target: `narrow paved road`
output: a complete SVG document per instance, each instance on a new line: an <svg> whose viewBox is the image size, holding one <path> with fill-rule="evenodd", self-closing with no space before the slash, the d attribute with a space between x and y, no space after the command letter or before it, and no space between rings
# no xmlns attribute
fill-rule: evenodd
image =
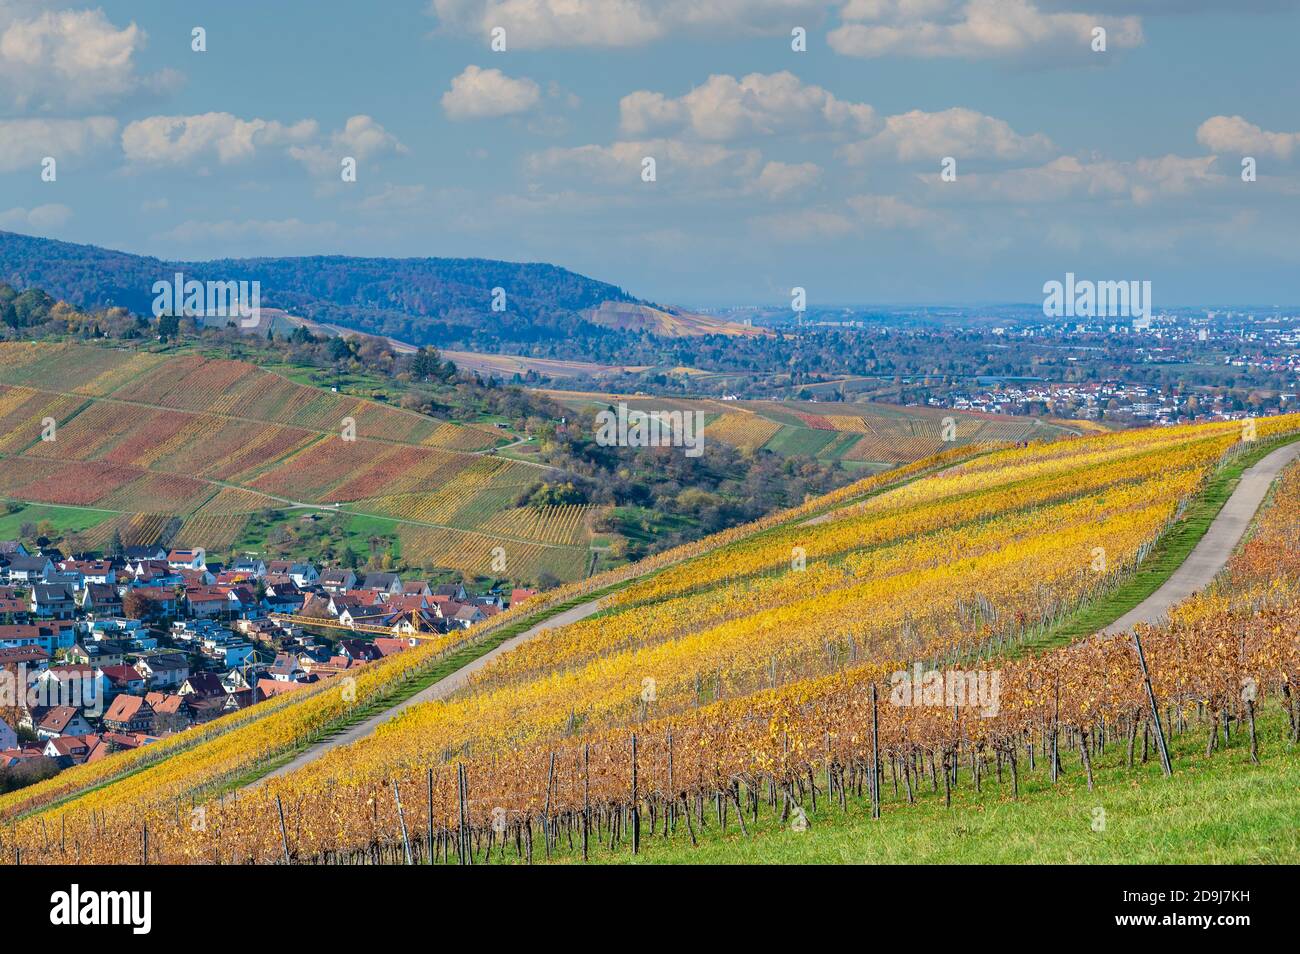
<svg viewBox="0 0 1300 954"><path fill-rule="evenodd" d="M545 631L574 623L598 611L601 600L597 599L575 606L544 621L505 641L497 647L458 670L440 679L403 702L349 728L333 738L317 743L300 753L292 760L249 786L254 789L264 781L289 773L319 758L331 749L357 741L371 734L381 724L393 718L410 707L444 698L467 683L471 675L480 670L498 656L540 635Z"/></svg>
<svg viewBox="0 0 1300 954"><path fill-rule="evenodd" d="M1169 609L1207 586L1223 568L1238 546L1273 482L1284 468L1300 454L1300 443L1294 443L1274 450L1246 471L1228 500L1203 537L1185 561L1157 591L1106 629L1106 633L1127 632L1137 623L1158 623L1164 620Z"/></svg>

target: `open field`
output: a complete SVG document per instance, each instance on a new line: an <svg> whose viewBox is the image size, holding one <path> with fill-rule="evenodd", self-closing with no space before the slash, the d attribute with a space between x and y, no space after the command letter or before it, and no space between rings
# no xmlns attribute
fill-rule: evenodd
<svg viewBox="0 0 1300 954"><path fill-rule="evenodd" d="M412 565L479 571L490 565L494 546L514 550L511 572L526 580L544 573L571 580L585 573L589 539L587 520L570 521L564 533L515 509L516 498L548 471L535 465L482 453L503 440L489 429L461 426L360 398L309 387L247 363L192 355L171 356L65 344L5 344L0 349L0 496L29 506L8 519L12 524L49 519L61 530L82 531L91 545L103 545L116 530L125 542L155 542L165 530L168 542L203 544L216 552L235 544L252 514L297 508L386 518L392 536L412 541L405 549ZM65 508L44 513L37 506Z"/></svg>
<svg viewBox="0 0 1300 954"><path fill-rule="evenodd" d="M811 800L811 783L825 796L860 795L867 764L867 738L878 737L886 777L926 792L973 785L973 773L1016 772L1015 760L1058 747L1068 776L1093 770L1105 782L1106 756L1127 738L1152 739L1137 661L1125 639L1095 639L1012 659L1076 610L1121 588L1213 479L1246 447L1233 424L1135 431L951 458L944 466L876 478L755 526L662 555L620 577L590 582L607 588L602 612L541 634L498 658L446 701L412 707L369 737L326 754L240 797L238 805L217 801L206 807L220 818L220 840L171 821L173 803L208 784L204 779L246 776L251 751L272 751L257 739L273 729L251 725L204 756L200 775L161 767L153 780L121 783L66 805L64 815L87 858L127 860L116 845L90 838L89 820L105 804L124 825L148 821L157 861L353 857L358 851L400 857L399 819L390 792L394 782L404 792L425 793L435 806L427 819L417 793L404 819L416 831L437 833L435 850L456 851L452 834L474 829L474 849L481 856L503 811L503 826L511 843L528 828L536 857L585 817L600 840L625 845L636 822L648 830L674 816L679 832L688 812L702 829L703 815L732 801L761 818ZM1183 738L1196 737L1199 712L1216 726L1230 716L1239 741L1247 713L1235 700L1243 678L1255 680L1261 706L1275 706L1281 679L1294 680L1299 552L1289 528L1300 479L1288 485L1231 572L1231 584L1179 612L1171 626L1143 632L1155 695ZM1001 704L983 715L949 706L888 704L892 671L995 664L1001 680ZM268 738L293 738L319 717L288 708ZM35 819L21 822L15 835L37 861L44 849ZM1260 442L1295 433L1297 418L1261 420ZM288 848L266 822L280 798L289 816ZM1260 719L1265 759L1290 727ZM456 803L456 763L465 766L471 799L460 816ZM884 685L878 716L868 701L868 687ZM1033 768L1025 769L1026 796L1033 790Z"/></svg>

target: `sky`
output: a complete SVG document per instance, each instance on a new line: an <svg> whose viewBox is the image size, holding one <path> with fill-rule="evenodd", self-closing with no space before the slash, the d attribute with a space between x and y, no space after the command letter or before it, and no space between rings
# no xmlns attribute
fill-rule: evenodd
<svg viewBox="0 0 1300 954"><path fill-rule="evenodd" d="M1051 279L1151 280L1154 306L1300 305L1300 74L1294 67L1300 0L388 0L370 3L135 0L92 5L0 0L0 228L177 259L302 254L477 257L553 262L661 303L695 307L788 303L793 286L806 288L809 305L1034 302Z"/></svg>

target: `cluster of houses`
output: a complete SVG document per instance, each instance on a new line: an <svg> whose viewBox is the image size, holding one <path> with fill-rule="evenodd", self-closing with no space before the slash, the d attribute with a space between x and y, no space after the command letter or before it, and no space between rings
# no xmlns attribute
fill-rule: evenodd
<svg viewBox="0 0 1300 954"><path fill-rule="evenodd" d="M526 588L469 595L463 585L404 581L395 573L318 567L308 562L240 559L227 566L208 562L203 548L128 547L121 554L66 557L54 547L29 550L18 541L0 541L0 772L26 768L32 777L137 747L404 650L420 639L472 626L535 594Z"/></svg>

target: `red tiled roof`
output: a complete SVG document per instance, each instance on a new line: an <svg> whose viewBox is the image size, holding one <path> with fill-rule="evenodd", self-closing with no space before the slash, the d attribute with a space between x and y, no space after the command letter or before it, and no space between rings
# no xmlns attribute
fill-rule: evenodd
<svg viewBox="0 0 1300 954"><path fill-rule="evenodd" d="M185 704L185 698L175 693L167 693L156 691L150 691L144 697L145 701L155 713L170 715L179 713Z"/></svg>
<svg viewBox="0 0 1300 954"><path fill-rule="evenodd" d="M123 722L130 722L139 715L147 715L152 713L152 709L143 697L122 694L115 697L104 717L104 721Z"/></svg>
<svg viewBox="0 0 1300 954"><path fill-rule="evenodd" d="M38 727L49 731L61 733L79 714L78 709L71 706L55 706L46 711L39 721Z"/></svg>
<svg viewBox="0 0 1300 954"><path fill-rule="evenodd" d="M143 681L143 678L136 669L130 666L124 665L111 666L103 667L102 671L111 681L120 683L125 682L136 682Z"/></svg>
<svg viewBox="0 0 1300 954"><path fill-rule="evenodd" d="M259 678L257 682L257 690L264 699L299 690L305 687L303 683L282 681L266 678Z"/></svg>

